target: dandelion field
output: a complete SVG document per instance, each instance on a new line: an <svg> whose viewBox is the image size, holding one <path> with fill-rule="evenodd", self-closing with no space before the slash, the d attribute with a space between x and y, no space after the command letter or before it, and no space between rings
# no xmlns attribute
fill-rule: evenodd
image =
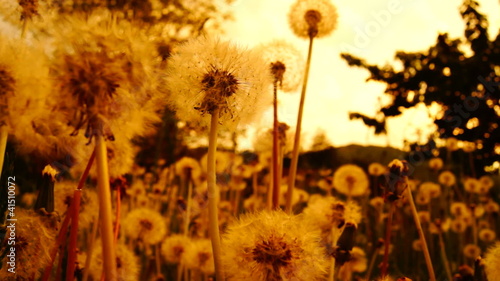
<svg viewBox="0 0 500 281"><path fill-rule="evenodd" d="M375 65L345 52L341 55L348 65L366 69L371 79L386 84L390 102L380 107L375 117L352 112L349 119L360 120L378 134L387 133L386 120L399 116L406 109L418 106L439 106L440 112L434 116L435 130L426 140L407 144L402 150L391 147L332 147L323 135L316 136L310 149L304 149L303 123L304 105L315 94L307 89L315 46L336 32L340 12L330 0L293 0L287 10L290 29L309 47L304 54L288 41L279 39L251 48L218 37L231 22L230 0L192 1L134 1L0 0L0 18L5 29L0 31L0 280L76 280L91 281L138 280L215 281L232 280L306 281L341 280L411 280L500 281L500 127L500 36L488 38L488 22L474 0L464 0L459 11L465 23L465 38L455 39L439 34L436 45L422 52L395 54L404 68ZM288 125L280 120L280 95L301 92L296 123ZM264 110L272 110L273 118L252 137L244 131L262 118ZM245 151L237 146L240 138L252 138L253 148Z"/></svg>

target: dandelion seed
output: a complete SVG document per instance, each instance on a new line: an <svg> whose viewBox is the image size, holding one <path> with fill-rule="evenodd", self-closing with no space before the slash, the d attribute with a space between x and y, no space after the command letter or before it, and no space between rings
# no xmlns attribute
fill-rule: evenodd
<svg viewBox="0 0 500 281"><path fill-rule="evenodd" d="M297 0L292 6L288 15L289 24L292 30L298 37L309 38L310 36L319 38L327 36L337 27L338 14L336 9L329 0Z"/></svg>
<svg viewBox="0 0 500 281"><path fill-rule="evenodd" d="M301 223L300 217L288 215L281 211L264 211L257 214L247 215L228 227L223 239L224 251L223 262L226 268L229 280L263 280L275 281L282 280L320 280L324 277L326 264L324 249L321 248L319 234L313 229Z"/></svg>

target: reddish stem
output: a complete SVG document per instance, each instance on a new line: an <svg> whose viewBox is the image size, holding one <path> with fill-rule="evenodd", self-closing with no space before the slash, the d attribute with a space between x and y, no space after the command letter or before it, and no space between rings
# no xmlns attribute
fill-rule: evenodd
<svg viewBox="0 0 500 281"><path fill-rule="evenodd" d="M115 246L118 238L120 225L121 206L121 188L119 187L117 187L116 192L116 217L114 233L114 236Z"/></svg>
<svg viewBox="0 0 500 281"><path fill-rule="evenodd" d="M54 265L55 259L57 255L59 249L62 244L63 239L66 237L67 232L70 219L70 218L69 214L67 214L61 226L58 236L56 240L56 244L52 250L51 255L51 262L46 266L44 274L42 278L42 281L47 281L50 277L51 272Z"/></svg>
<svg viewBox="0 0 500 281"><path fill-rule="evenodd" d="M74 280L74 273L76 265L77 243L78 232L79 212L81 200L81 189L75 189L73 196L73 202L71 205L71 226L69 244L68 251L68 255L66 275L66 281L70 281Z"/></svg>

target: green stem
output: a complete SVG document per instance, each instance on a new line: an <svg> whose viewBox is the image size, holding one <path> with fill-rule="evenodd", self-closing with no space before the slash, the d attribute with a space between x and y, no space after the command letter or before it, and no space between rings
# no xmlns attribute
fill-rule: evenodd
<svg viewBox="0 0 500 281"><path fill-rule="evenodd" d="M102 134L97 134L96 139L96 150L97 170L98 174L97 176L99 205L101 217L101 235L103 255L104 269L106 281L117 281L116 255L115 251L112 218L111 194L110 190L106 143Z"/></svg>
<svg viewBox="0 0 500 281"><path fill-rule="evenodd" d="M216 167L215 156L217 148L217 137L219 109L215 109L212 113L211 118L211 122L209 136L207 163L207 175L208 197L209 202L208 206L209 210L209 231L212 244L214 259L216 278L217 281L225 281L224 274L221 262L221 244L219 231L217 199L218 189L216 185L216 174L215 169Z"/></svg>
<svg viewBox="0 0 500 281"><path fill-rule="evenodd" d="M286 199L286 207L285 209L287 213L291 213L292 207L293 189L295 185L295 180L297 171L298 161L300 142L301 128L302 118L306 92L309 73L312 52L313 42L314 37L310 35L309 41L309 45L308 54L304 76L304 79L301 94L301 99L300 99L298 115L296 128L294 142L294 146L292 154L292 160L290 168L288 187Z"/></svg>

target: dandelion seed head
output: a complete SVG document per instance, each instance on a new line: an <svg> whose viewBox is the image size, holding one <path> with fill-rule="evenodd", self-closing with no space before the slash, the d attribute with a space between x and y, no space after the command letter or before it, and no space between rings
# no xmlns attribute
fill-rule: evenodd
<svg viewBox="0 0 500 281"><path fill-rule="evenodd" d="M197 239L199 240L194 240L187 246L185 251L182 256L182 262L187 268L200 270L202 272L208 274L213 274L215 271L214 264L212 247L210 239Z"/></svg>
<svg viewBox="0 0 500 281"><path fill-rule="evenodd" d="M464 256L471 259L475 259L480 256L481 252L481 251L480 247L474 244L468 244L464 246L463 251Z"/></svg>
<svg viewBox="0 0 500 281"><path fill-rule="evenodd" d="M82 229L90 228L93 222L97 219L99 210L98 203L98 199L96 191L93 189L86 187L81 190L81 199L79 213L79 228ZM60 216L67 215L71 201L74 195L74 191L77 187L77 183L72 181L65 180L60 182L55 182L54 189L55 198L54 199L54 206L55 210Z"/></svg>
<svg viewBox="0 0 500 281"><path fill-rule="evenodd" d="M184 235L175 234L168 237L163 240L161 248L161 252L163 256L167 262L176 264L181 262L183 255L186 251L186 248L191 244L191 239Z"/></svg>
<svg viewBox="0 0 500 281"><path fill-rule="evenodd" d="M288 17L289 23L292 30L298 37L305 38L309 38L310 36L319 38L327 36L332 33L337 26L338 17L337 10L329 0L297 0L291 7Z"/></svg>
<svg viewBox="0 0 500 281"><path fill-rule="evenodd" d="M16 277L20 280L30 280L34 277L39 278L50 261L50 257L51 247L54 243L56 234L56 230L51 224L48 218L42 217L31 210L16 208L15 217L17 221L15 229L8 228L4 241L0 241L3 250L8 248L7 237L9 237L11 231L15 231L15 251L17 264L23 264L22 270L16 270ZM5 280L11 280L12 273L7 271L8 266L6 264L9 258L5 256L1 261L4 266L0 270L0 279Z"/></svg>
<svg viewBox="0 0 500 281"><path fill-rule="evenodd" d="M496 242L494 246L490 247L486 252L483 260L484 262L485 270L488 280L496 280L500 274L500 267L498 266L500 263L500 242Z"/></svg>
<svg viewBox="0 0 500 281"><path fill-rule="evenodd" d="M448 171L442 171L438 177L438 182L443 185L447 187L449 187L453 186L456 182L456 178L454 174L452 172Z"/></svg>
<svg viewBox="0 0 500 281"><path fill-rule="evenodd" d="M496 240L496 235L495 231L491 229L486 228L480 230L478 236L480 240L489 243L490 243Z"/></svg>
<svg viewBox="0 0 500 281"><path fill-rule="evenodd" d="M366 174L363 169L355 165L351 164L347 164L338 168L335 172L333 176L333 185L336 190L341 193L348 196L360 196L364 195L368 192L369 182L368 178Z"/></svg>
<svg viewBox="0 0 500 281"><path fill-rule="evenodd" d="M115 248L116 252L117 278L118 281L132 281L139 280L140 267L140 263L138 257L125 245L121 243L118 243ZM92 257L92 261L88 270L93 280L99 280L101 277L103 267L103 263L102 242L97 240L95 243L96 247L93 252Z"/></svg>
<svg viewBox="0 0 500 281"><path fill-rule="evenodd" d="M137 208L128 213L125 219L128 223L124 225L124 230L127 236L133 239L139 240L143 243L147 245L153 245L163 240L166 233L166 228L165 221L160 213L148 208Z"/></svg>
<svg viewBox="0 0 500 281"><path fill-rule="evenodd" d="M209 124L209 117L215 110L219 110L219 122L226 128L233 128L238 124L246 124L258 117L258 113L262 111L263 107L270 105L271 101L270 89L271 79L269 72L260 54L254 50L244 50L229 42L211 38L197 38L189 41L178 48L178 52L173 55L168 65L166 83L171 93L171 103L175 110L178 117L182 120L205 126Z"/></svg>
<svg viewBox="0 0 500 281"><path fill-rule="evenodd" d="M429 160L429 168L433 170L437 171L441 169L442 169L443 165L443 160L441 158L437 158L437 157Z"/></svg>
<svg viewBox="0 0 500 281"><path fill-rule="evenodd" d="M271 72L278 85L283 92L292 92L297 90L302 80L302 74L304 67L304 60L300 52L290 43L284 40L275 40L257 47L263 58L271 67Z"/></svg>
<svg viewBox="0 0 500 281"><path fill-rule="evenodd" d="M371 163L368 167L368 174L372 175L373 176L380 176L382 175L386 172L387 168L383 165L379 163L375 162L373 163Z"/></svg>
<svg viewBox="0 0 500 281"><path fill-rule="evenodd" d="M474 178L468 177L470 178L467 178L463 181L464 189L466 192L473 193L478 193L479 190L481 186L481 184L479 180Z"/></svg>
<svg viewBox="0 0 500 281"><path fill-rule="evenodd" d="M235 222L229 225L223 237L223 262L229 280L319 280L324 276L326 267L325 252L321 249L319 233L313 229L301 223L300 217L288 215L281 211L263 211L258 213L245 215Z"/></svg>

